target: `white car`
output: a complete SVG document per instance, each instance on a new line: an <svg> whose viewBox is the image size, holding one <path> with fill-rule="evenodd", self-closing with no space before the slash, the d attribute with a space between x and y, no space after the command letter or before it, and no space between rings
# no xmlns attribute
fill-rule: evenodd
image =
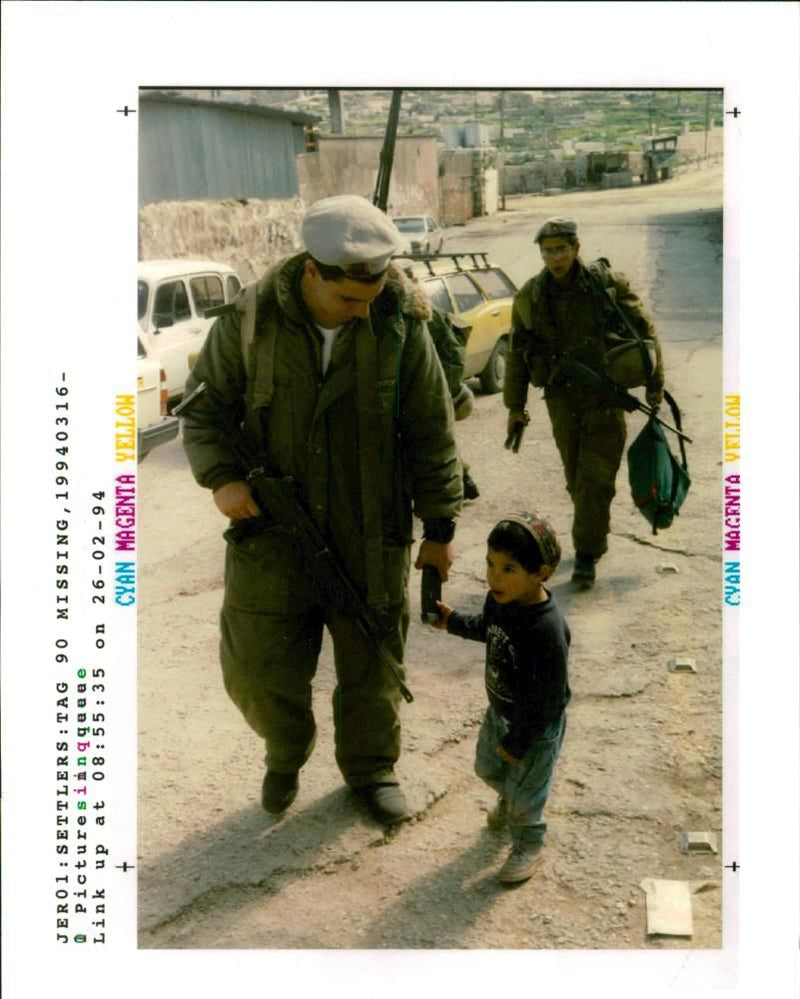
<svg viewBox="0 0 800 999"><path fill-rule="evenodd" d="M198 353L215 319L205 319L205 310L233 301L241 287L241 282L233 269L226 265L204 260L153 260L138 262L138 324L147 355L160 363L166 373L166 387L170 405L181 398L189 371L189 355Z"/></svg>
<svg viewBox="0 0 800 999"><path fill-rule="evenodd" d="M392 221L399 231L404 241L403 245L398 252L417 254L437 254L441 252L444 240L444 233L432 216L419 215L413 216L394 217Z"/></svg>
<svg viewBox="0 0 800 999"><path fill-rule="evenodd" d="M138 341L137 374L137 462L141 462L146 455L157 446L168 442L177 436L179 425L178 417L167 415L167 406L166 373L158 361L148 357L140 335Z"/></svg>

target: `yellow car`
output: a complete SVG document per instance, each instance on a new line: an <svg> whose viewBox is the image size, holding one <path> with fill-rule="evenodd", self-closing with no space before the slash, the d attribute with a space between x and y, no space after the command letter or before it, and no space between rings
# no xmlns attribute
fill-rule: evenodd
<svg viewBox="0 0 800 999"><path fill-rule="evenodd" d="M502 390L505 370L505 360L511 326L511 314L513 298L517 291L515 284L501 268L489 263L485 251L403 256L397 263L412 274L424 287L434 307L445 313L456 315L471 326L466 348L464 379L478 377L484 393L495 393Z"/></svg>

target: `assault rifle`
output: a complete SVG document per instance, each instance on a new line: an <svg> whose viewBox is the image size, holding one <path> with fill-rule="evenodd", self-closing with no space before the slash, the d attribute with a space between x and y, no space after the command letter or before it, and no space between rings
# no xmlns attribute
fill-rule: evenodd
<svg viewBox="0 0 800 999"><path fill-rule="evenodd" d="M680 429L668 424L657 416L657 407L652 407L642 402L626 390L612 381L608 376L599 373L592 368L562 352L558 351L531 337L526 345L526 350L544 358L557 365L561 372L572 377L577 381L601 389L620 406L628 412L639 411L652 418L666 429L677 435L682 440L692 444L691 438Z"/></svg>
<svg viewBox="0 0 800 999"><path fill-rule="evenodd" d="M291 536L322 601L344 616L354 619L363 635L371 642L381 662L394 678L404 699L410 703L415 699L403 681L399 665L384 646L382 631L374 616L305 507L293 477L274 475L265 460L259 463L250 458L241 446L236 444L237 455L245 471L245 478L251 489L256 503L262 511L267 511L274 522L279 523ZM235 521L234 535L248 536L266 525L263 517ZM179 416L207 390L204 381L172 411Z"/></svg>

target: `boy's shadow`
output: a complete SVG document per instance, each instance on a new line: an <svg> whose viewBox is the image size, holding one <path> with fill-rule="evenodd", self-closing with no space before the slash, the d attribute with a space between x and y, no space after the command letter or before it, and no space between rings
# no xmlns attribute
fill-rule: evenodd
<svg viewBox="0 0 800 999"><path fill-rule="evenodd" d="M509 842L484 827L471 847L433 874L426 874L405 890L395 903L372 924L360 946L367 948L398 948L451 949L469 947L464 941L465 932L478 923L492 907L497 899L510 889L497 882L498 852L507 852Z"/></svg>

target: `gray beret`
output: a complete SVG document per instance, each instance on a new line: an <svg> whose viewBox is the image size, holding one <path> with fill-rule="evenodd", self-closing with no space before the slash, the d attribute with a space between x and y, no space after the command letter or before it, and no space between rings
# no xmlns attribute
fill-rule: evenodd
<svg viewBox="0 0 800 999"><path fill-rule="evenodd" d="M351 195L340 195L319 200L310 207L303 220L302 235L306 248L313 258L326 265L337 266L355 278L378 274L386 269L392 256L401 245L402 240L397 229L387 216L363 197Z"/></svg>
<svg viewBox="0 0 800 999"><path fill-rule="evenodd" d="M566 217L556 217L548 219L544 222L535 235L534 241L539 244L543 238L559 236L577 236L577 222L575 219Z"/></svg>

